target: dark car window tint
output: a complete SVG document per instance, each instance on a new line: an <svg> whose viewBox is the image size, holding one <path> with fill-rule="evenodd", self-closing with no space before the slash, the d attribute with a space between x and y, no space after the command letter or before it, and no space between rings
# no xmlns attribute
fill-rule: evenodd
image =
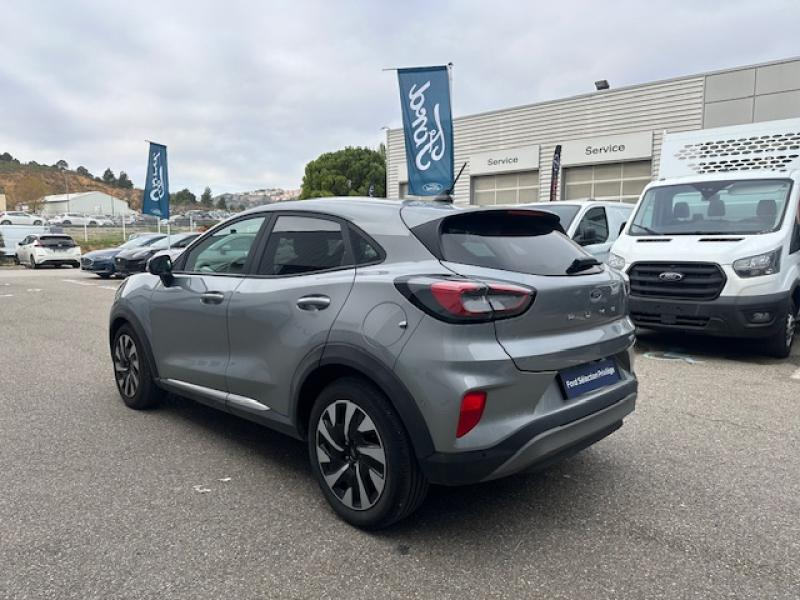
<svg viewBox="0 0 800 600"><path fill-rule="evenodd" d="M373 263L381 259L382 254L380 250L367 239L357 231L351 229L352 233L351 238L353 246L353 250L355 257L355 264L360 265Z"/></svg>
<svg viewBox="0 0 800 600"><path fill-rule="evenodd" d="M528 216L521 211L477 211L472 213L446 218L442 224L440 231L442 256L447 261L490 268L540 275L564 275L576 259L586 258L590 256L560 231L560 225L551 219L543 218L532 213ZM581 274L597 273L595 269L581 270Z"/></svg>
<svg viewBox="0 0 800 600"><path fill-rule="evenodd" d="M344 265L346 260L346 250L342 228L339 223L327 219L293 216L280 216L277 220L268 241L259 269L259 274L276 276L303 274L335 268Z"/></svg>
<svg viewBox="0 0 800 600"><path fill-rule="evenodd" d="M577 229L574 237L577 242L583 245L601 244L607 241L609 236L609 229L604 207L596 207L589 210L582 219Z"/></svg>
<svg viewBox="0 0 800 600"><path fill-rule="evenodd" d="M41 244L46 247L74 247L76 244L74 240L69 236L43 236L39 238Z"/></svg>
<svg viewBox="0 0 800 600"><path fill-rule="evenodd" d="M241 273L243 270L258 233L266 217L260 216L235 222L202 239L196 247L190 251L183 269L189 272L227 273Z"/></svg>

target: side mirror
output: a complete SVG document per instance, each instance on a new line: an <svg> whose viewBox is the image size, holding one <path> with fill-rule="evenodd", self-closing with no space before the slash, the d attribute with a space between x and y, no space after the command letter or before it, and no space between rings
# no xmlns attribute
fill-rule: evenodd
<svg viewBox="0 0 800 600"><path fill-rule="evenodd" d="M169 255L160 255L152 258L148 261L147 266L148 272L159 277L165 286L170 286L173 280L172 269L172 261Z"/></svg>
<svg viewBox="0 0 800 600"><path fill-rule="evenodd" d="M627 224L627 221L624 221L620 226L618 232L618 236L621 235L622 232Z"/></svg>

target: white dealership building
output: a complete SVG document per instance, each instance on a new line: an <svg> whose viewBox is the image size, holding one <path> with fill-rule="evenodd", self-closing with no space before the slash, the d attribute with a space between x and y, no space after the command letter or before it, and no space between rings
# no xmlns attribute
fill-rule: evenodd
<svg viewBox="0 0 800 600"><path fill-rule="evenodd" d="M567 98L454 118L455 172L466 162L466 167L454 191L455 203L485 205L545 201L549 199L552 159L556 144L562 145L560 181L557 197L562 200L589 198L634 202L645 185L657 174L664 131L681 131L780 119L800 117L800 57L625 87L607 89ZM408 180L402 128L387 131L387 197L406 197Z"/></svg>
<svg viewBox="0 0 800 600"><path fill-rule="evenodd" d="M67 213L91 215L124 216L135 213L125 201L100 191L89 191L69 194L64 194L45 196L39 200L42 214L49 216Z"/></svg>

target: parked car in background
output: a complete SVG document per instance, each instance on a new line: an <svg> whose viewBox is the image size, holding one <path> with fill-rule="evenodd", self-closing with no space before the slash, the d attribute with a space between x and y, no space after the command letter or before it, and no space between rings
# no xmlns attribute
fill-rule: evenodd
<svg viewBox="0 0 800 600"><path fill-rule="evenodd" d="M36 225L34 226L45 225L48 220L44 217L22 211L5 211L0 213L0 225Z"/></svg>
<svg viewBox="0 0 800 600"><path fill-rule="evenodd" d="M161 250L179 253L200 235L199 233L179 233L163 237L151 243L137 247L122 249L113 260L116 273L123 276L145 271L148 259Z"/></svg>
<svg viewBox="0 0 800 600"><path fill-rule="evenodd" d="M84 255L81 260L81 269L96 274L102 278L109 278L115 274L115 268L114 259L121 251L145 247L158 241L166 237L166 234L148 233L140 233L134 237L132 236L128 241L117 247L98 250L90 252Z"/></svg>
<svg viewBox="0 0 800 600"><path fill-rule="evenodd" d="M62 234L39 234L37 235L29 235L19 242L15 255L16 262L34 269L46 265L59 267L63 265L68 265L76 268L80 267L81 250L72 237Z"/></svg>
<svg viewBox="0 0 800 600"><path fill-rule="evenodd" d="M168 249L163 249L156 252L149 260L158 256L163 256L161 255L169 256L172 261L176 260L180 255L191 243L193 239L187 240L189 241L184 241L181 245L172 247ZM200 236L202 232L197 232L193 234L195 238Z"/></svg>
<svg viewBox="0 0 800 600"><path fill-rule="evenodd" d="M200 236L173 264L167 256L151 258L147 272L127 279L119 288L110 315L109 344L115 381L125 405L137 410L155 406L165 391L187 396L307 441L311 470L332 510L353 525L373 529L387 526L411 514L424 499L429 483L459 485L491 480L554 463L612 434L634 409L638 387L633 368L634 327L628 316L625 279L566 238L556 217L544 211L474 207L356 198L325 199L270 205L242 213Z"/></svg>
<svg viewBox="0 0 800 600"><path fill-rule="evenodd" d="M57 225L68 226L72 225L81 226L89 224L89 219L84 215L76 213L64 213L66 214L57 215L50 219L50 225Z"/></svg>
<svg viewBox="0 0 800 600"><path fill-rule="evenodd" d="M582 246L588 252L603 262L607 262L611 247L618 238L623 227L632 213L634 205L619 202L590 200L584 200L530 203L518 206L529 208L536 208L549 211L558 215L562 226L569 237Z"/></svg>
<svg viewBox="0 0 800 600"><path fill-rule="evenodd" d="M88 217L88 221L87 225L92 226L97 226L106 227L115 225L114 221L109 217L102 215L92 215Z"/></svg>

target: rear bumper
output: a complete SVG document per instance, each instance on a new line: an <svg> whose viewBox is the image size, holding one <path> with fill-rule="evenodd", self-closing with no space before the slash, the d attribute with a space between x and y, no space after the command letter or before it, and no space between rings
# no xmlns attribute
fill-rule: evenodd
<svg viewBox="0 0 800 600"><path fill-rule="evenodd" d="M53 266L60 265L80 266L80 259L77 257L73 258L35 258L36 265L49 265Z"/></svg>
<svg viewBox="0 0 800 600"><path fill-rule="evenodd" d="M586 400L574 403L564 409L541 417L533 421L497 445L487 449L456 453L435 453L421 460L421 466L431 483L445 485L461 485L501 478L521 471L543 468L561 460L597 442L612 433L622 425L622 419L634 410L637 393L637 380L629 379L607 391L596 394Z"/></svg>
<svg viewBox="0 0 800 600"><path fill-rule="evenodd" d="M630 296L630 311L632 320L639 327L657 330L673 330L725 337L756 338L768 337L777 334L784 326L782 318L790 303L790 296L788 292L758 296L737 296L731 297L721 296L714 300L701 302L646 298ZM753 313L770 313L770 318L763 322L753 322Z"/></svg>

